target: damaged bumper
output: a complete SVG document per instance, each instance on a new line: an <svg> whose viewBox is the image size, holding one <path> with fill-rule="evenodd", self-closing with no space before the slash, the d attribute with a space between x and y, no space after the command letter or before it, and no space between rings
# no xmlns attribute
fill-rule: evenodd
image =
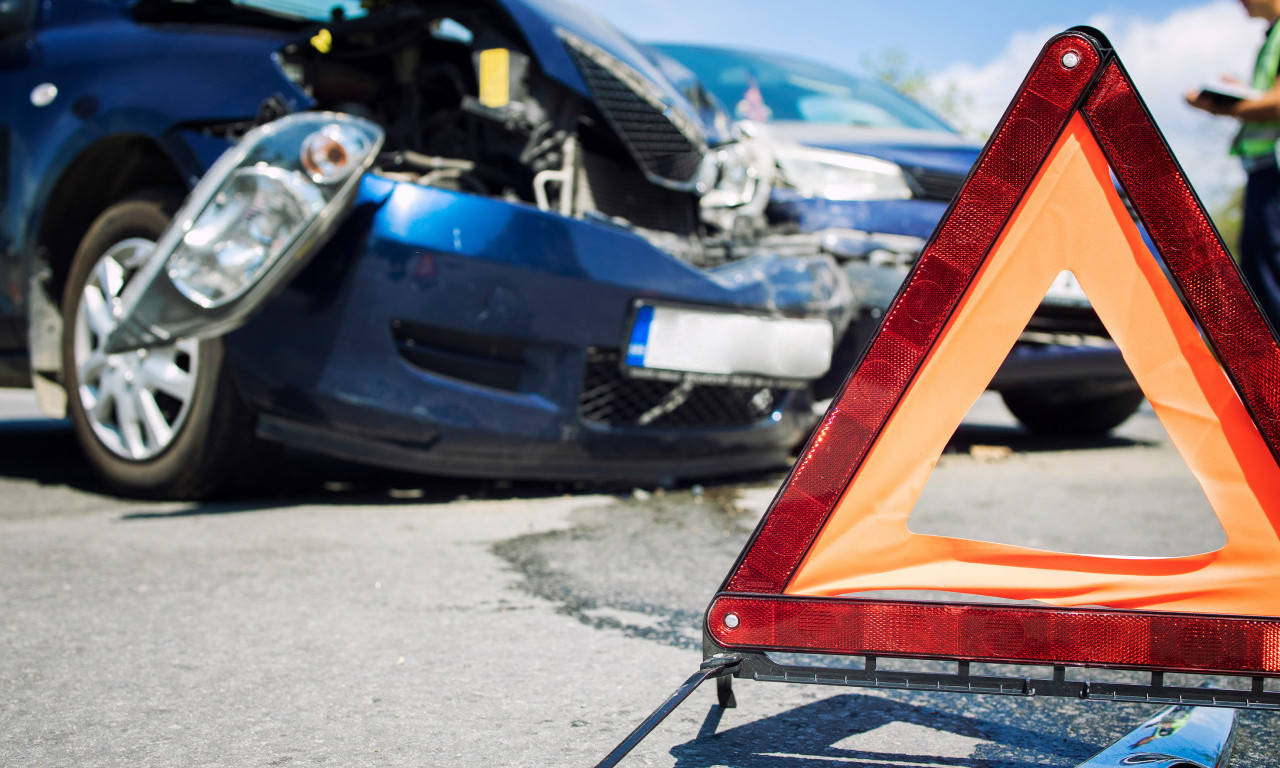
<svg viewBox="0 0 1280 768"><path fill-rule="evenodd" d="M844 274L829 256L758 254L713 270L695 268L620 227L569 218L524 205L366 176L347 222L307 268L242 329L226 337L228 356L241 392L258 412L263 435L333 454L419 471L466 475L542 478L661 478L703 475L781 466L812 424L807 383L824 371L850 313L851 297ZM729 354L712 354L746 326L773 339ZM646 306L668 327L656 336L642 325ZM785 340L802 339L801 360L786 360ZM708 354L688 356L675 341L683 335Z"/></svg>

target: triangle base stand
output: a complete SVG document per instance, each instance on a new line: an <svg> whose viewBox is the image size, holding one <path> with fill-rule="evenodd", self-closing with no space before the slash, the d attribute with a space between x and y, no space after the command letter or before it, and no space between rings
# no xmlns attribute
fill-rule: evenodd
<svg viewBox="0 0 1280 768"><path fill-rule="evenodd" d="M933 660L934 664L952 666L953 672L928 672L905 669L885 668L882 657L841 657L851 661L862 660L858 667L825 667L782 663L763 653L736 653L715 658L734 658L733 676L757 681L798 683L895 690L1068 698L1086 700L1188 706L1203 706L1280 712L1280 692L1266 690L1264 677L1248 677L1249 688L1214 687L1208 684L1213 678L1205 678L1205 685L1170 685L1163 671L1133 671L1128 677L1146 677L1146 682L1090 679L1084 675L1098 670L1062 666L1042 667L1049 674L1043 677L985 674L974 674L971 661ZM1008 665L983 664L984 670ZM1017 671L1025 671L1027 666L1018 666Z"/></svg>
<svg viewBox="0 0 1280 768"><path fill-rule="evenodd" d="M1053 666L1047 678L973 674L971 662L947 660L956 667L954 672L939 673L883 668L878 657L843 657L850 661L861 658L861 667L824 667L781 663L762 653L729 653L704 636L705 660L696 673L690 677L599 763L595 768L613 768L708 679L717 679L717 707L736 707L731 681L734 677L760 681L917 691L1070 698L1074 699L1170 705L1078 768L1109 768L1143 762L1155 755L1190 766L1226 766L1234 741L1236 709L1280 711L1280 692L1265 690L1266 677L1250 677L1248 689L1213 687L1206 685L1194 686L1166 685L1164 672L1150 671L1148 682L1118 682L1068 678L1068 666ZM1163 739L1150 750L1139 749L1157 738ZM1072 672L1088 673L1088 668L1070 668ZM1181 737L1168 740L1180 731Z"/></svg>
<svg viewBox="0 0 1280 768"><path fill-rule="evenodd" d="M724 708L736 707L730 680L742 659L735 656L720 656L704 661L698 672L691 676L603 759L597 764L595 768L613 768L658 725L704 682L713 678L717 679L718 705Z"/></svg>

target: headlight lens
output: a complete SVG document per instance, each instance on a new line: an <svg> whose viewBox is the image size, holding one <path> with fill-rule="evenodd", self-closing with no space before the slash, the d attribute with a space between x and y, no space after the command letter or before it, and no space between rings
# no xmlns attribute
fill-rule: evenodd
<svg viewBox="0 0 1280 768"><path fill-rule="evenodd" d="M306 226L325 207L324 195L300 173L264 165L235 170L192 225L168 262L168 275L182 294L200 306L213 308L237 298L253 285L264 268L278 259Z"/></svg>
<svg viewBox="0 0 1280 768"><path fill-rule="evenodd" d="M355 176L367 168L381 143L381 129L361 119L336 113L299 113L255 129L235 151L238 157L225 157L205 179L217 187L192 193L194 217L187 221L164 268L174 287L190 301L207 310L221 307L245 295L270 271L311 242L317 221L335 216L339 198L350 199Z"/></svg>
<svg viewBox="0 0 1280 768"><path fill-rule="evenodd" d="M762 216L767 205L775 174L776 162L768 144L743 135L738 140L715 148L706 154L699 178L698 189L703 193L700 199L701 216L704 221L724 231L733 232L744 226L753 228L763 223Z"/></svg>
<svg viewBox="0 0 1280 768"><path fill-rule="evenodd" d="M912 198L912 193L899 166L892 162L857 154L806 148L793 147L777 151L777 161L784 178L803 195L834 200L879 200Z"/></svg>
<svg viewBox="0 0 1280 768"><path fill-rule="evenodd" d="M760 144L747 141L738 141L716 148L707 154L701 180L706 189L700 202L704 208L721 207L736 207L748 204L763 190L767 193L769 180L763 171L772 166L772 158L762 154L764 150Z"/></svg>

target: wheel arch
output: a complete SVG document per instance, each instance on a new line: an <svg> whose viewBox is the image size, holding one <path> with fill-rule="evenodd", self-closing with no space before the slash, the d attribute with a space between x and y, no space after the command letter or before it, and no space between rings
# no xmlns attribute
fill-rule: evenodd
<svg viewBox="0 0 1280 768"><path fill-rule="evenodd" d="M189 186L180 166L159 140L142 134L123 134L104 138L85 148L67 167L52 187L34 231L36 260L30 277L31 289L28 304L28 321L32 382L42 409L51 416L65 416L65 396L62 390L63 359L61 349L62 297L73 258L80 242L97 216L114 202L148 189L167 188L187 192Z"/></svg>

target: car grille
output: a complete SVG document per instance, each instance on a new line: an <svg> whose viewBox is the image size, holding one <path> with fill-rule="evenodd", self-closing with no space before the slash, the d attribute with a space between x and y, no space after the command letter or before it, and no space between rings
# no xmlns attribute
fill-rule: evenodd
<svg viewBox="0 0 1280 768"><path fill-rule="evenodd" d="M662 187L650 182L632 166L613 160L596 152L583 152L583 171L595 210L608 216L624 218L635 226L685 236L695 234L698 224L697 200L692 194Z"/></svg>
<svg viewBox="0 0 1280 768"><path fill-rule="evenodd" d="M654 178L683 185L692 183L702 163L704 150L692 125L682 130L672 119L691 122L664 104L656 94L645 93L647 80L593 45L567 33L561 33L567 48L588 86L599 108L645 173Z"/></svg>
<svg viewBox="0 0 1280 768"><path fill-rule="evenodd" d="M915 166L909 166L904 168L909 183L915 195L920 198L944 201L950 201L959 191L967 178L966 174L927 169Z"/></svg>
<svg viewBox="0 0 1280 768"><path fill-rule="evenodd" d="M616 427L646 427L670 429L697 429L746 426L761 421L782 405L789 391L782 389L682 383L628 378L620 370L620 351L615 349L590 349L579 404L580 417L586 422Z"/></svg>

